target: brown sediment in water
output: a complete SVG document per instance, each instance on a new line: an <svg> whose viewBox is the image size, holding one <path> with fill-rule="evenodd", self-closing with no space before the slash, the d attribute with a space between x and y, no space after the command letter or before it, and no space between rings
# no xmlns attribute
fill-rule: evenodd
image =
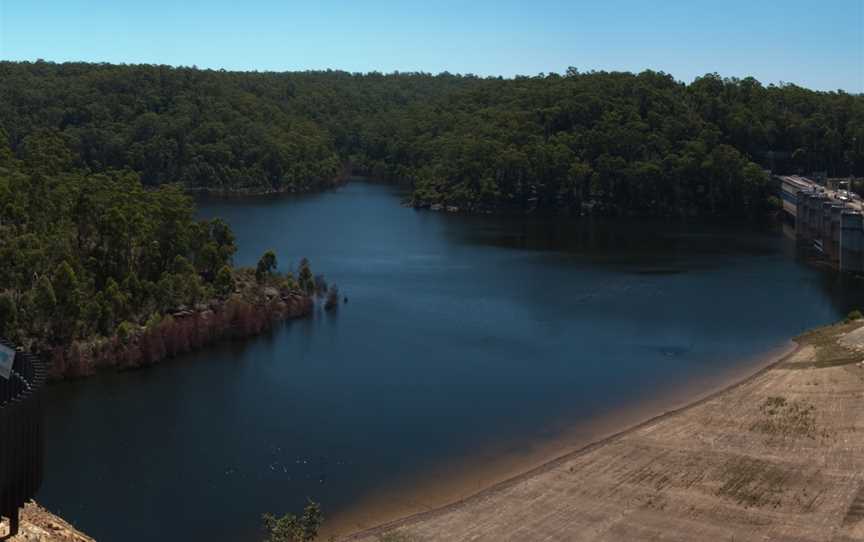
<svg viewBox="0 0 864 542"><path fill-rule="evenodd" d="M333 534L355 533L346 540L376 540L380 535L396 531L412 540L626 540L662 537L675 540L777 538L794 535L801 540L821 540L840 535L854 539L864 538L864 436L864 407L864 370L853 363L863 355L836 340L858 326L847 324L817 330L755 362L742 365L722 378L703 381L625 411L618 411L525 451L498 459L490 455L438 475L436 480L371 497L358 507L334 518Z"/></svg>

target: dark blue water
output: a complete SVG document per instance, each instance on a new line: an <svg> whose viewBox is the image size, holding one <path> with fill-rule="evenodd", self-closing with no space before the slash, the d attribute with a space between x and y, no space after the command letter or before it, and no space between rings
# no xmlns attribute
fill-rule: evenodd
<svg viewBox="0 0 864 542"><path fill-rule="evenodd" d="M672 386L714 374L772 348L808 327L836 320L853 307L864 306L859 284L796 262L793 243L774 230L716 224L628 220L469 217L417 211L403 207L393 187L354 182L333 192L296 198L201 202L201 216L226 218L239 236L239 264L253 265L264 250L276 249L281 270L291 269L303 255L350 299L335 315L319 311L313 319L288 323L266 336L243 343L226 343L148 370L105 375L49 388L49 451L42 503L100 540L252 540L259 536L260 514L300 509L307 495L321 502L326 513L336 514L371 492L497 442L529 440L665 391Z"/></svg>

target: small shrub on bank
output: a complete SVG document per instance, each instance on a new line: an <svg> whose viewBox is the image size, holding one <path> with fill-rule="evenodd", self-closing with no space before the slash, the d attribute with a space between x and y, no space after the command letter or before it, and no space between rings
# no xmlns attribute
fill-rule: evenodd
<svg viewBox="0 0 864 542"><path fill-rule="evenodd" d="M310 542L316 539L323 519L320 505L310 499L304 509L302 516L298 517L290 513L278 518L270 514L263 514L263 520L267 533L266 542Z"/></svg>
<svg viewBox="0 0 864 542"><path fill-rule="evenodd" d="M859 310L856 309L849 312L847 316L847 321L855 321L864 318L864 314Z"/></svg>
<svg viewBox="0 0 864 542"><path fill-rule="evenodd" d="M137 329L137 326L127 321L124 321L117 327L116 334L120 341L125 344L128 343L131 338L135 333Z"/></svg>
<svg viewBox="0 0 864 542"><path fill-rule="evenodd" d="M273 250L268 250L263 254L258 263L256 269L255 274L257 282L261 283L275 271L278 265L276 256Z"/></svg>
<svg viewBox="0 0 864 542"><path fill-rule="evenodd" d="M218 273L215 280L215 290L218 295L224 298L226 298L235 291L235 283L232 272L230 267L226 265L221 268Z"/></svg>

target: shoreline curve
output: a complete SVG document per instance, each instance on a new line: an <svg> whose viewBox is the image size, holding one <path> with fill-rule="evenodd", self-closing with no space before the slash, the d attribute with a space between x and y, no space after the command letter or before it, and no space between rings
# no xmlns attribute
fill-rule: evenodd
<svg viewBox="0 0 864 542"><path fill-rule="evenodd" d="M779 352L767 353L768 360L752 372L747 371L742 377L726 380L714 387L696 395L679 406L665 410L608 435L566 452L529 469L483 488L468 496L430 509L417 512L368 528L357 531L337 538L340 542L354 542L382 535L395 530L449 513L460 508L493 496L520 483L545 473L573 459L597 450L617 441L648 426L678 415L711 401L751 382L780 365L800 352L803 346L797 339L790 339Z"/></svg>

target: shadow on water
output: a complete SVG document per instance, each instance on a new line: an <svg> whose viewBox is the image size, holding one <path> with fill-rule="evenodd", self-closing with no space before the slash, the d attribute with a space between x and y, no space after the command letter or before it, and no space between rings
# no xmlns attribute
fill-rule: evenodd
<svg viewBox="0 0 864 542"><path fill-rule="evenodd" d="M300 510L308 496L320 501L331 519L375 492L402 485L496 447L520 450L565 428L661 395L667 389L738 367L807 328L836 320L864 300L859 282L808 266L795 258L794 244L772 229L666 221L475 217L417 211L401 206L398 191L385 185L351 183L333 191L304 197L201 201L200 216L226 218L239 238L238 264L253 265L266 249L275 249L283 272L304 256L351 300L333 313L317 310L313 319L291 322L247 343L226 342L149 370L100 376L51 387L47 403L49 451L41 502L100 540L150 541L169 532L178 539L250 540L259 536L260 514Z"/></svg>

